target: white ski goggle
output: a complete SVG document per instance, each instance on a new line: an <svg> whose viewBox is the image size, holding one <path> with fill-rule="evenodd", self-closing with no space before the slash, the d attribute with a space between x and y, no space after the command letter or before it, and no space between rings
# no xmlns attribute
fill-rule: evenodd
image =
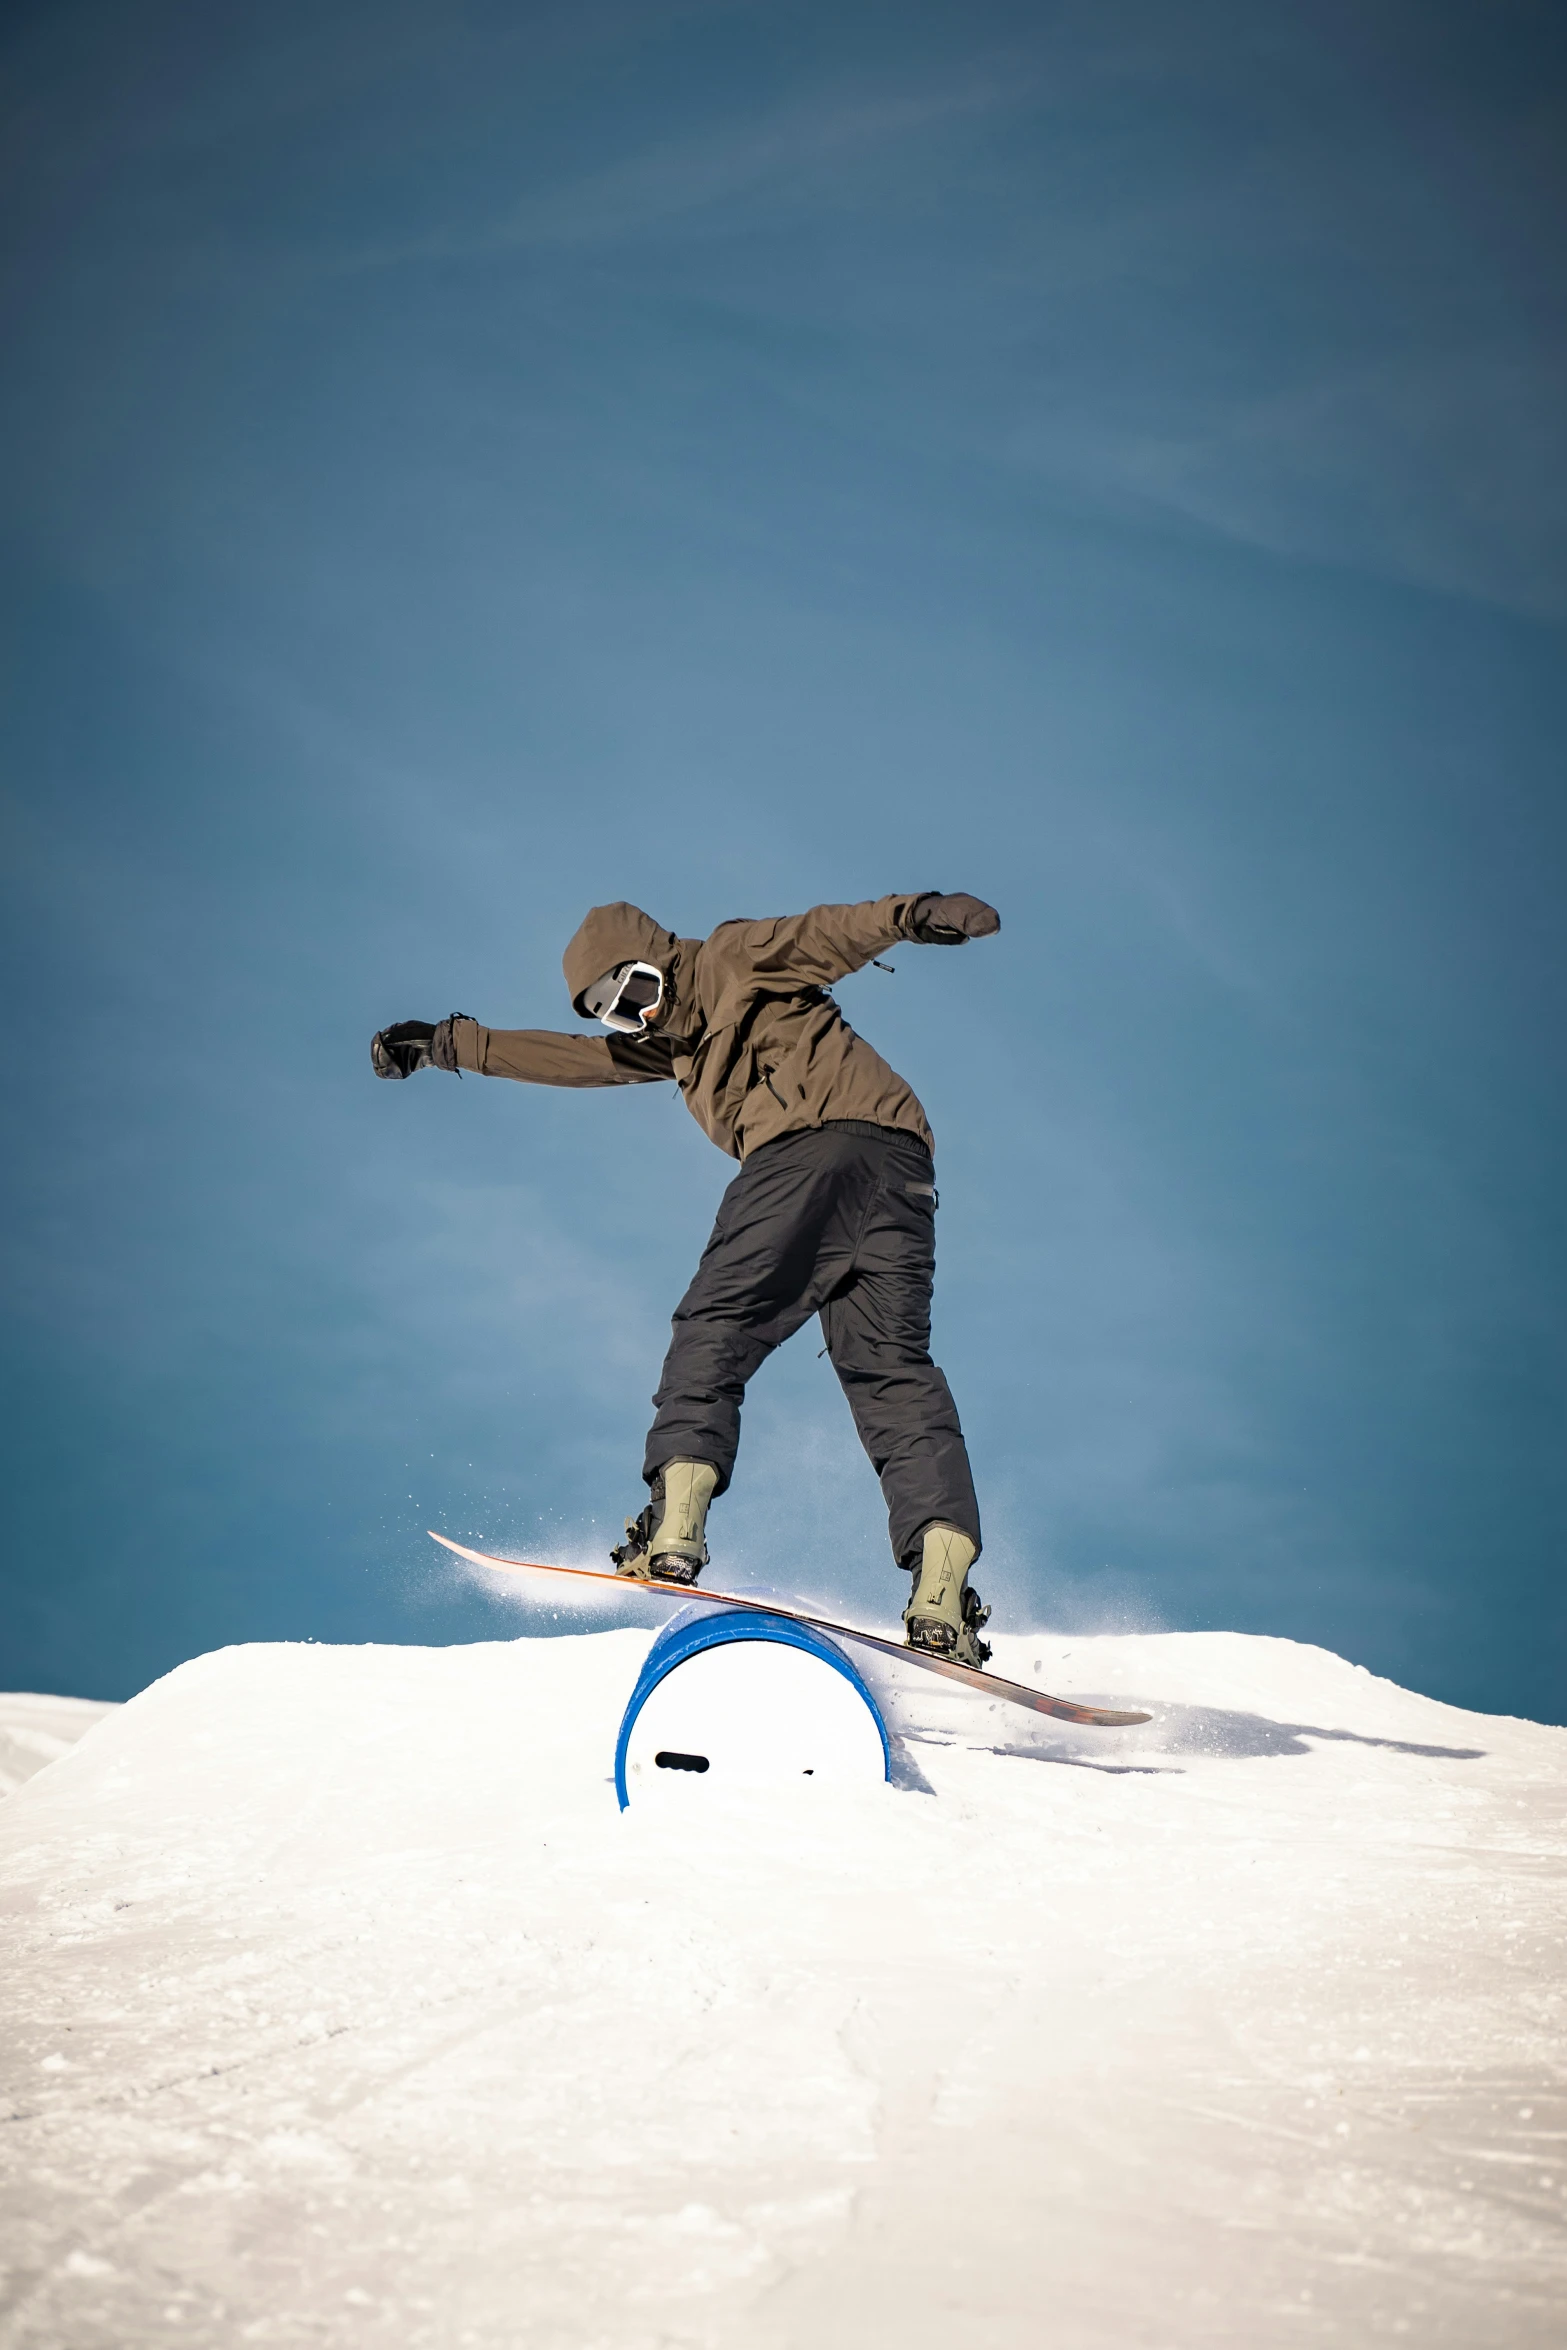
<svg viewBox="0 0 1567 2350"><path fill-rule="evenodd" d="M662 1007L665 977L658 968L640 960L620 964L583 991L582 1001L585 1011L616 1032L636 1035L644 1032L648 1019Z"/></svg>

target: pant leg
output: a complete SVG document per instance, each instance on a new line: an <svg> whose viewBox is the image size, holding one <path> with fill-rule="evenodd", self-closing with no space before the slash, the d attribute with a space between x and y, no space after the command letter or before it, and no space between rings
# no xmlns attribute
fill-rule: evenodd
<svg viewBox="0 0 1567 2350"><path fill-rule="evenodd" d="M980 1550L981 1528L971 1469L954 1399L929 1350L933 1282L935 1201L929 1164L921 1154L885 1146L878 1186L856 1246L852 1271L821 1311L830 1355L887 1501L892 1549L900 1564L913 1565L924 1528L937 1520L958 1527Z"/></svg>
<svg viewBox="0 0 1567 2350"><path fill-rule="evenodd" d="M783 1136L748 1158L727 1190L696 1273L673 1318L672 1337L655 1397L655 1418L647 1440L643 1474L649 1485L666 1462L677 1457L709 1461L718 1470L718 1494L729 1485L738 1444L743 1389L770 1352L814 1314L852 1265L854 1243L875 1185L875 1171L858 1140L826 1128Z"/></svg>

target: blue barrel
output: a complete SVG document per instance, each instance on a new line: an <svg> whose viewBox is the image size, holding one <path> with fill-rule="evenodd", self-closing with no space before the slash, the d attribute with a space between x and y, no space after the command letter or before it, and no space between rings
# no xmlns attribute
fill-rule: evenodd
<svg viewBox="0 0 1567 2350"><path fill-rule="evenodd" d="M620 1808L628 1806L627 1757L632 1737L647 1701L679 1668L710 1651L739 1644L760 1643L799 1652L825 1666L847 1683L869 1716L880 1750L882 1779L891 1776L891 1754L886 1723L875 1696L843 1648L811 1625L758 1610L703 1606L699 1602L681 1610L660 1632L647 1654L620 1724L615 1755L615 1783ZM658 1755L659 1766L701 1774L710 1767L702 1742L692 1740L693 1751Z"/></svg>

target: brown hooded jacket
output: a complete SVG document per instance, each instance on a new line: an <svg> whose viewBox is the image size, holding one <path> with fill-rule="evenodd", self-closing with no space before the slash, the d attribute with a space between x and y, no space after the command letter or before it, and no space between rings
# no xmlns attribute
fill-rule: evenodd
<svg viewBox="0 0 1567 2350"><path fill-rule="evenodd" d="M866 965L878 952L911 935L906 925L923 892L856 904L819 906L800 916L725 922L705 940L678 939L629 902L593 908L568 945L563 968L574 1008L593 981L623 962L645 960L665 973L665 1000L655 1027L643 1037L490 1029L460 1018L453 1029L460 1068L484 1074L572 1088L673 1079L708 1137L735 1159L786 1133L848 1118L905 1130L932 1150L931 1128L913 1091L848 1024L828 991L833 982Z"/></svg>

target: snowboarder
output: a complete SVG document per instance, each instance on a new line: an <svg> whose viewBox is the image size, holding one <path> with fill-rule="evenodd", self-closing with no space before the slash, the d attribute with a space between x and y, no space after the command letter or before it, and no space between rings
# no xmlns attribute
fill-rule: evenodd
<svg viewBox="0 0 1567 2350"><path fill-rule="evenodd" d="M678 938L628 902L593 908L567 946L562 963L574 1011L602 1022L607 1037L487 1028L457 1013L438 1024L406 1020L376 1034L370 1051L377 1076L400 1080L428 1067L576 1088L673 1079L707 1136L742 1165L727 1189L695 1276L675 1313L642 1470L652 1498L610 1556L621 1574L694 1584L707 1561L707 1507L731 1482L745 1385L773 1349L818 1313L830 1357L885 1493L894 1558L913 1578L903 1621L908 1645L976 1667L991 1654L978 1636L989 1615L966 1580L982 1544L978 1508L965 1443L947 1381L929 1354L936 1198L930 1126L912 1089L846 1023L829 988L899 941L958 946L1000 930L999 915L975 896L926 893L815 908L794 918L727 921L704 940Z"/></svg>

